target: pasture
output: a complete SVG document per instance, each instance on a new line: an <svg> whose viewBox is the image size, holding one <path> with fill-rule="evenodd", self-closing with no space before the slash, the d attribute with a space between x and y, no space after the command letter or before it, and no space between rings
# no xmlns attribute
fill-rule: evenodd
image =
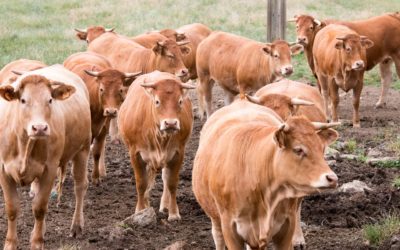
<svg viewBox="0 0 400 250"><path fill-rule="evenodd" d="M380 94L380 77L376 68L365 74L365 84L360 105L361 129L351 128L351 95L342 96L340 104L340 117L346 120L339 129L340 137L333 147L341 157L330 158L331 167L338 174L340 185L353 180L362 180L372 189L363 193L350 194L335 191L313 195L304 200L302 210L303 228L308 249L368 249L380 245L381 249L390 249L390 238L382 238L384 225L377 229L372 226L387 218L392 219L388 223L394 223L395 231L399 232L400 225L396 212L400 212L400 161L383 162L374 166L367 161L373 157L400 157L400 82L396 74L392 75L395 81L390 89L386 108L377 110L373 107ZM15 59L24 58L39 60L48 64L61 63L72 53L86 50L87 45L75 37L74 28L85 28L90 25L101 25L114 28L118 33L131 36L158 29L178 27L185 24L196 22L204 23L212 29L230 32L261 41L265 40L266 1L226 0L173 1L137 0L112 1L76 0L65 1L57 0L21 0L9 1L1 0L0 9L0 67ZM73 181L68 173L60 206L56 207L56 199L51 199L47 216L46 249L162 249L177 241L185 241L184 249L214 249L210 221L198 205L191 190L191 172L194 158L198 145L199 133L203 123L196 115L191 139L187 145L178 190L178 202L183 220L176 222L167 222L167 215L157 212L157 223L145 228L134 228L118 223L134 213L136 201L135 183L128 155L124 145L106 145L107 177L98 188L90 184L85 202L85 227L83 235L76 239L68 237L74 204ZM322 19L329 18L350 20L366 18L393 11L400 11L400 0L363 0L314 1L310 0L287 0L287 17L307 13ZM20 188L21 208L18 229L21 250L29 247L29 234L33 227L33 220L29 195L29 188ZM289 79L316 83L302 53L294 58L294 73ZM2 193L0 189L0 246L4 241L7 227ZM162 189L161 179L158 175L151 197L151 206L158 208ZM223 106L221 88L214 88L214 106ZM291 22L288 26L286 41L295 41L295 27ZM194 90L190 95L196 112L198 108L197 98ZM94 164L91 158L88 166L89 176Z"/></svg>

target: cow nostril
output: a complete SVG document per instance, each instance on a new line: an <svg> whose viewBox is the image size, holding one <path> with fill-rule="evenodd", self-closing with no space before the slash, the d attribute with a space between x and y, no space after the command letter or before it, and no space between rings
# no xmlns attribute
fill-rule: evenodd
<svg viewBox="0 0 400 250"><path fill-rule="evenodd" d="M43 131L47 131L48 127L46 124L43 128Z"/></svg>
<svg viewBox="0 0 400 250"><path fill-rule="evenodd" d="M36 129L35 125L32 125L32 129L33 131L37 131L37 127Z"/></svg>
<svg viewBox="0 0 400 250"><path fill-rule="evenodd" d="M331 174L327 174L329 175L326 175L326 180L327 178L328 182L333 183L337 182L338 179L336 175Z"/></svg>

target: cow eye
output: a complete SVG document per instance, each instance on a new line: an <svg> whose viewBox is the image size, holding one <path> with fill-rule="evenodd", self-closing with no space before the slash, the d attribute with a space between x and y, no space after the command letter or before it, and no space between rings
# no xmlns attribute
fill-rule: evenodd
<svg viewBox="0 0 400 250"><path fill-rule="evenodd" d="M349 54L351 50L351 48L349 47L347 47L346 50Z"/></svg>
<svg viewBox="0 0 400 250"><path fill-rule="evenodd" d="M100 88L100 92L102 92L103 94L104 90L103 88L102 88Z"/></svg>
<svg viewBox="0 0 400 250"><path fill-rule="evenodd" d="M310 30L313 30L315 28L312 26L311 25Z"/></svg>
<svg viewBox="0 0 400 250"><path fill-rule="evenodd" d="M48 100L50 101L48 101L50 105L51 104L52 104L53 99L52 98Z"/></svg>
<svg viewBox="0 0 400 250"><path fill-rule="evenodd" d="M26 100L22 98L21 99L21 103L24 104L26 103Z"/></svg>
<svg viewBox="0 0 400 250"><path fill-rule="evenodd" d="M306 154L304 150L300 147L296 147L292 149L294 150L293 151L297 156L302 157L306 156Z"/></svg>
<svg viewBox="0 0 400 250"><path fill-rule="evenodd" d="M183 104L183 100L181 98L179 101L179 105L182 105Z"/></svg>
<svg viewBox="0 0 400 250"><path fill-rule="evenodd" d="M299 29L299 25L296 25L296 29Z"/></svg>
<svg viewBox="0 0 400 250"><path fill-rule="evenodd" d="M159 100L155 100L155 104L157 108L158 107L160 106L160 101Z"/></svg>
<svg viewBox="0 0 400 250"><path fill-rule="evenodd" d="M277 54L274 55L275 58L279 58L279 55Z"/></svg>
<svg viewBox="0 0 400 250"><path fill-rule="evenodd" d="M122 94L123 93L123 89L121 89L118 91Z"/></svg>

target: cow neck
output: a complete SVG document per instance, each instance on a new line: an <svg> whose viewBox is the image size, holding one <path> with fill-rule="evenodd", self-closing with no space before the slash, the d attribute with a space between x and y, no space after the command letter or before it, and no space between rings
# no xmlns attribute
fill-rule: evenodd
<svg viewBox="0 0 400 250"><path fill-rule="evenodd" d="M147 49L147 47L143 52L145 56L142 55L144 59L143 61L142 68L142 73L149 73L155 70L156 70L156 62L157 56L155 52L151 49Z"/></svg>

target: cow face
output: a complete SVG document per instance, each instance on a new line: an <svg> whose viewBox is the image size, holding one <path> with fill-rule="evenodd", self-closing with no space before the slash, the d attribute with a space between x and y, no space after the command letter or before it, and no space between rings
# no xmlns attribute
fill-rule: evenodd
<svg viewBox="0 0 400 250"><path fill-rule="evenodd" d="M264 48L263 46L263 51L270 56L273 63L274 71L275 75L286 77L290 76L293 72L293 67L291 63L291 55L295 55L300 53L303 49L302 45L296 44L290 46L286 41L278 40L271 43L266 44Z"/></svg>
<svg viewBox="0 0 400 250"><path fill-rule="evenodd" d="M332 125L321 123L312 123L303 117L290 117L274 134L274 140L279 148L274 159L274 168L280 181L294 187L294 189L303 194L307 194L312 193L321 189L334 188L338 185L338 179L335 173L329 167L324 158L324 148L337 139L338 134L335 130L328 128Z"/></svg>
<svg viewBox="0 0 400 250"><path fill-rule="evenodd" d="M188 84L184 84L176 80L170 79L166 79L153 83L142 83L141 85L145 88L146 92L151 98L153 103L156 122L161 132L171 133L176 132L180 130L180 126L179 115L182 110L185 100L187 97L187 90L196 88Z"/></svg>
<svg viewBox="0 0 400 250"><path fill-rule="evenodd" d="M339 49L342 60L343 65L346 71L357 70L363 70L366 65L366 49L373 46L373 42L364 36L360 36L355 34L349 34L342 37L336 37L337 41L334 48Z"/></svg>
<svg viewBox="0 0 400 250"><path fill-rule="evenodd" d="M312 46L315 36L319 30L326 26L326 24L325 23L318 20L311 16L305 15L301 15L299 16L295 16L293 20L296 24L297 42L307 48L309 45Z"/></svg>
<svg viewBox="0 0 400 250"><path fill-rule="evenodd" d="M116 118L119 108L124 100L126 96L127 90L130 85L136 78L142 72L132 73L123 73L117 70L109 69L99 72L85 70L86 73L91 76L96 77L96 81L98 86L99 99L103 110L103 114L105 117Z"/></svg>
<svg viewBox="0 0 400 250"><path fill-rule="evenodd" d="M160 33L160 34L168 38L177 42L185 40L187 38L184 32L179 32L175 30L171 29L164 29L158 32Z"/></svg>
<svg viewBox="0 0 400 250"><path fill-rule="evenodd" d="M54 100L61 101L66 99L72 95L75 91L75 87L62 83L50 81L43 76L35 75L30 75L22 79L18 88L14 89L14 87L9 85L1 86L0 89L0 94L3 99L12 102L18 102L18 112L17 114L24 131L29 137L35 139L44 138L50 135L50 128L49 123L52 113L54 103Z"/></svg>
<svg viewBox="0 0 400 250"><path fill-rule="evenodd" d="M87 42L88 44L98 37L106 32L112 32L114 29L115 28L107 29L102 26L92 26L84 30L79 29L75 29L77 37L81 40L83 40Z"/></svg>
<svg viewBox="0 0 400 250"><path fill-rule="evenodd" d="M161 42L157 42L157 44L152 48L156 56L156 69L163 72L168 72L174 74L178 77L184 82L188 80L190 76L189 77L189 72L182 60L182 53L190 53L190 48L182 51L180 47L188 43L189 42L176 42L170 39L168 39Z"/></svg>
<svg viewBox="0 0 400 250"><path fill-rule="evenodd" d="M251 102L267 107L275 111L283 120L287 120L291 116L296 115L299 105L303 105L308 106L314 105L313 103L308 101L296 98L291 98L285 95L279 94L267 94L259 97L251 96L246 95L247 99Z"/></svg>

